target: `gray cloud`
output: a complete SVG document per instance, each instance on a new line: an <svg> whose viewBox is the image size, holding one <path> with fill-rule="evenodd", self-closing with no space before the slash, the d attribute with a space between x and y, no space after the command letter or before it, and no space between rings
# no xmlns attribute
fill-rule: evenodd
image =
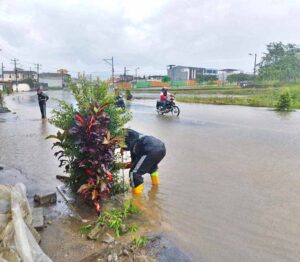
<svg viewBox="0 0 300 262"><path fill-rule="evenodd" d="M109 66L101 59L115 56L117 72L122 72L123 66L127 66L133 73L135 67L140 67L140 74L164 73L167 64L179 64L217 68L230 67L250 71L253 63L253 58L249 57L248 52L257 52L260 56L264 50L266 44L273 41L300 43L300 36L297 32L300 22L300 2L289 0L282 1L272 0L254 0L250 1L238 0L163 0L92 0L88 1L80 0L55 1L49 0L40 1L36 0L24 1L20 0L0 0L0 47L3 51L0 56L7 64L9 58L18 57L22 65L28 68L34 62L42 62L44 71L53 71L59 67L65 67L74 73L80 71L92 72L105 77L109 75Z"/></svg>

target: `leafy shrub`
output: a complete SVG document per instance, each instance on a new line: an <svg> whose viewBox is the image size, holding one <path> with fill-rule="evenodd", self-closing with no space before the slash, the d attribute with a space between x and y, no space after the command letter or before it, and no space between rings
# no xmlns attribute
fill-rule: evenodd
<svg viewBox="0 0 300 262"><path fill-rule="evenodd" d="M278 111L286 111L291 110L293 102L293 101L291 93L289 89L286 89L282 91L278 98L278 100L275 106Z"/></svg>
<svg viewBox="0 0 300 262"><path fill-rule="evenodd" d="M60 162L60 167L64 167L66 172L70 172L70 179L68 184L72 190L81 194L87 202L95 206L97 212L100 212L100 201L108 198L112 193L116 194L121 191L120 180L117 174L121 167L117 160L115 149L123 143L124 139L123 128L125 123L130 120L130 115L128 112L115 107L114 102L114 96L108 93L108 85L98 81L95 83L82 78L78 83L69 85L76 100L76 106L63 101L59 101L59 106L52 111L52 115L50 122L63 131L57 131L57 134L48 136L57 140L52 146L61 148L54 154Z"/></svg>

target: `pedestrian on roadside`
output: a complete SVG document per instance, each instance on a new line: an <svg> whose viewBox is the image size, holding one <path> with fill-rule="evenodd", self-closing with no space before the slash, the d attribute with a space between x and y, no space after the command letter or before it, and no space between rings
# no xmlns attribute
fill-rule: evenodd
<svg viewBox="0 0 300 262"><path fill-rule="evenodd" d="M143 192L143 175L147 173L151 174L152 185L158 185L159 181L158 164L164 158L166 154L166 149L164 143L158 139L152 136L144 135L135 131L136 130L128 129L125 136L125 140L126 148L121 149L121 153L123 154L123 150L130 151L131 155L131 162L125 164L125 168L130 168L129 174L130 178L130 185L132 188L132 194L139 194Z"/></svg>
<svg viewBox="0 0 300 262"><path fill-rule="evenodd" d="M41 113L42 119L45 119L46 117L46 103L49 98L45 93L44 94L41 88L38 88L37 91L39 105Z"/></svg>

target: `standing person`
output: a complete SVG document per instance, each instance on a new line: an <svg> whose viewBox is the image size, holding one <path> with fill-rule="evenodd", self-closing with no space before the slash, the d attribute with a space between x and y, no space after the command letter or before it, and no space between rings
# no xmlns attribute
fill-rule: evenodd
<svg viewBox="0 0 300 262"><path fill-rule="evenodd" d="M45 119L46 117L46 101L50 98L45 94L44 94L42 90L40 89L42 88L38 88L37 91L39 105L42 117L42 119Z"/></svg>
<svg viewBox="0 0 300 262"><path fill-rule="evenodd" d="M130 175L130 185L132 188L132 194L139 194L143 192L143 175L147 173L151 174L152 185L159 185L158 163L163 159L166 154L166 151L164 143L158 139L152 136L143 135L131 129L127 129L127 132L125 138L126 148L122 149L123 150L130 151L131 155L131 163L126 163L126 168L130 168L129 177Z"/></svg>

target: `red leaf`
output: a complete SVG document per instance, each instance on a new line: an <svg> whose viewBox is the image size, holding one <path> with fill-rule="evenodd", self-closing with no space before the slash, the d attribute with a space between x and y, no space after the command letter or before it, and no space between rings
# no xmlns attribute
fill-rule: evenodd
<svg viewBox="0 0 300 262"><path fill-rule="evenodd" d="M93 186L95 183L93 179L89 179L88 184L89 186Z"/></svg>
<svg viewBox="0 0 300 262"><path fill-rule="evenodd" d="M89 121L88 128L90 130L95 120L94 115L92 115Z"/></svg>
<svg viewBox="0 0 300 262"><path fill-rule="evenodd" d="M98 214L100 211L100 206L99 202L95 201L94 200L94 205L97 212Z"/></svg>
<svg viewBox="0 0 300 262"><path fill-rule="evenodd" d="M112 182L113 178L111 172L107 171L106 170L107 180L110 182Z"/></svg>
<svg viewBox="0 0 300 262"><path fill-rule="evenodd" d="M102 105L98 108L98 112L100 112L104 110L107 106L109 106L110 103L106 103Z"/></svg>
<svg viewBox="0 0 300 262"><path fill-rule="evenodd" d="M80 114L78 113L76 114L75 115L75 119L78 121L76 123L81 126L85 125L84 124L84 120Z"/></svg>
<svg viewBox="0 0 300 262"><path fill-rule="evenodd" d="M94 175L94 171L90 169L86 169L85 172L87 175Z"/></svg>

